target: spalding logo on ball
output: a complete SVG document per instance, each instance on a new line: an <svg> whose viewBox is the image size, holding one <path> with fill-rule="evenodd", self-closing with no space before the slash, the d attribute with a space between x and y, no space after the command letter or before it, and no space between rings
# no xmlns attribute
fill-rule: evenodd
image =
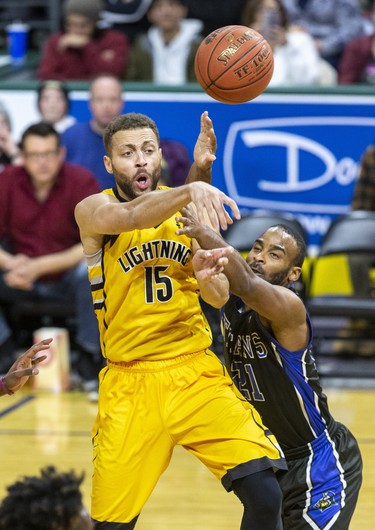
<svg viewBox="0 0 375 530"><path fill-rule="evenodd" d="M268 85L273 75L274 63L272 49L264 37L253 29L246 26L230 25L218 29L210 33L199 45L195 58L195 74L198 82L208 95L222 103L237 104L249 101L260 95Z"/></svg>

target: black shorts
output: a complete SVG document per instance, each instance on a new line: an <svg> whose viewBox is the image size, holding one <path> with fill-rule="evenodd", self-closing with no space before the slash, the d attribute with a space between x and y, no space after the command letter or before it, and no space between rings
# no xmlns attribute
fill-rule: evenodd
<svg viewBox="0 0 375 530"><path fill-rule="evenodd" d="M360 451L356 440L349 430L342 424L336 423L334 428L328 430L307 446L307 454L296 458L287 458L289 470L285 473L279 473L279 481L283 494L283 520L284 530L312 530L329 528L331 530L347 530L355 508L362 480L362 461Z"/></svg>

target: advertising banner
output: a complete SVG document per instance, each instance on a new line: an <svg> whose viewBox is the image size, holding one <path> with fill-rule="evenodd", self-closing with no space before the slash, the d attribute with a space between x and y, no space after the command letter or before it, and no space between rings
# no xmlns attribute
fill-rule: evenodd
<svg viewBox="0 0 375 530"><path fill-rule="evenodd" d="M129 92L124 93L125 102L124 111L145 113L156 121L163 139L177 140L187 147L192 159L195 140L199 132L199 119L202 112L207 109L213 121L218 142L217 158L214 165L213 183L235 199L243 213L253 209L266 209L288 211L298 216L308 232L310 246L318 245L332 218L350 209L350 205L361 157L367 146L375 142L375 96L363 95L321 94L264 94L251 102L239 105L228 105L217 102L202 93L170 92ZM90 120L87 91L73 91L71 111L80 121ZM12 98L21 96L7 93L5 103L11 111L22 113L22 123L26 120L25 106L15 102L12 106ZM23 94L23 103L29 98L36 95ZM32 120L36 118L33 105L27 105L33 112ZM0 91L0 99L4 99Z"/></svg>

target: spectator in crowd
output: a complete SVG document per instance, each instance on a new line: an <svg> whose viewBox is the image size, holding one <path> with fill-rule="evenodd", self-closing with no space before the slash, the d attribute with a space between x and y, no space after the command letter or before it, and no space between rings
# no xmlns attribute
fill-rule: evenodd
<svg viewBox="0 0 375 530"><path fill-rule="evenodd" d="M355 186L352 201L352 210L358 210L375 211L375 144L371 144L365 150L362 156L360 166L358 179ZM351 272L353 287L356 294L362 297L370 297L372 294L372 289L370 277L370 268L375 264L375 258L372 256L363 256L359 259L352 257L348 258L351 265Z"/></svg>
<svg viewBox="0 0 375 530"><path fill-rule="evenodd" d="M100 15L99 25L103 28L112 28L123 32L132 43L136 35L147 30L149 26L147 15L148 8L150 7L152 0L103 0L103 8Z"/></svg>
<svg viewBox="0 0 375 530"><path fill-rule="evenodd" d="M187 9L184 0L154 0L148 12L148 18L152 25L146 33L138 34L132 46L126 76L127 80L138 81L151 81L158 84L179 85L189 82L196 82L194 70L194 60L197 49L203 38L201 34L203 24L200 20L187 18Z"/></svg>
<svg viewBox="0 0 375 530"><path fill-rule="evenodd" d="M371 34L367 34L352 40L346 44L343 55L340 61L338 69L338 79L340 84L347 84L360 83L375 85L375 30L374 26L375 18L375 3L373 3L372 12L372 30Z"/></svg>
<svg viewBox="0 0 375 530"><path fill-rule="evenodd" d="M358 0L282 0L285 7L288 13L290 23L294 25L300 26L314 38L316 46L320 55L336 68L343 52L345 45L353 39L364 33L364 19L359 5Z"/></svg>
<svg viewBox="0 0 375 530"><path fill-rule="evenodd" d="M358 0L364 20L364 26L365 30L364 33L367 34L372 34L374 30L373 12L373 8L374 0Z"/></svg>
<svg viewBox="0 0 375 530"><path fill-rule="evenodd" d="M114 76L107 74L98 75L91 83L90 88L89 106L92 116L91 121L77 123L65 131L62 136L62 142L66 148L66 161L81 165L89 169L96 177L101 189L113 187L114 183L113 176L106 171L103 160L105 153L103 142L103 134L106 127L112 118L121 113L124 106L124 102L122 94L122 86L119 80Z"/></svg>
<svg viewBox="0 0 375 530"><path fill-rule="evenodd" d="M241 23L258 31L267 39L273 49L274 59L274 73L269 86L319 85L335 84L337 76L336 70L319 56L313 37L300 27L289 26L287 13L281 0L247 0L241 18Z"/></svg>
<svg viewBox="0 0 375 530"><path fill-rule="evenodd" d="M46 43L42 56L39 68L38 75L41 80L55 79L66 80L89 80L100 73L107 73L118 76L122 75L126 68L128 53L128 39L123 33L113 30L101 30L97 27L101 6L100 0L66 0L63 7L64 17L64 31L50 36Z"/></svg>
<svg viewBox="0 0 375 530"><path fill-rule="evenodd" d="M77 370L87 387L94 386L100 361L97 323L92 308L91 293L87 278L87 272L78 229L74 216L74 208L82 199L100 190L94 175L84 168L64 162L64 149L60 144L59 135L50 124L40 123L29 126L23 133L20 144L22 161L20 166L9 165L1 174L0 215L0 271L0 299L2 303L12 304L24 300L40 301L59 300L74 307L77 321L75 341L78 351ZM16 340L2 310L0 310L0 374L11 363L16 346Z"/></svg>
<svg viewBox="0 0 375 530"><path fill-rule="evenodd" d="M2 102L0 102L0 172L2 172L7 165L19 161L19 149L15 141L12 136L11 127L11 123L9 114L6 108Z"/></svg>
<svg viewBox="0 0 375 530"><path fill-rule="evenodd" d="M188 8L188 17L202 20L204 25L203 30L204 37L214 30L223 26L240 24L241 13L247 0L231 0L230 2L226 0L205 1L199 0L186 0L186 5Z"/></svg>
<svg viewBox="0 0 375 530"><path fill-rule="evenodd" d="M61 133L65 131L65 129L76 123L76 118L68 114L70 105L68 89L65 83L59 80L49 80L41 83L38 88L37 93L37 106L40 113L41 121L52 124L57 132Z"/></svg>
<svg viewBox="0 0 375 530"><path fill-rule="evenodd" d="M22 388L28 380L30 376L36 376L39 372L37 366L48 357L45 355L41 355L37 357L37 354L48 349L53 339L49 338L41 341L35 344L24 353L18 356L18 357L9 369L6 374L0 377L0 396L13 394Z"/></svg>
<svg viewBox="0 0 375 530"><path fill-rule="evenodd" d="M84 475L77 475L74 471L66 472L60 472L53 466L42 468L39 475L22 477L6 488L7 492L0 505L0 530L91 530L93 526L89 515L83 504L80 488Z"/></svg>

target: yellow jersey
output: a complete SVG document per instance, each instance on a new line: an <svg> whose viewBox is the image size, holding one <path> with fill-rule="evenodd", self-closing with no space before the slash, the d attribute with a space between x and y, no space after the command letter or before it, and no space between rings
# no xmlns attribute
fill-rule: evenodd
<svg viewBox="0 0 375 530"><path fill-rule="evenodd" d="M192 240L184 235L176 235L176 231L179 227L175 218L177 213L156 227L112 235L104 236L102 248L94 255L86 256L95 312L98 320L101 345L103 356L114 362L129 362L135 360L163 360L198 351L209 347L212 341L212 337L210 328L199 303L199 286L193 273L192 260ZM111 188L102 192L116 196L120 200Z"/></svg>

